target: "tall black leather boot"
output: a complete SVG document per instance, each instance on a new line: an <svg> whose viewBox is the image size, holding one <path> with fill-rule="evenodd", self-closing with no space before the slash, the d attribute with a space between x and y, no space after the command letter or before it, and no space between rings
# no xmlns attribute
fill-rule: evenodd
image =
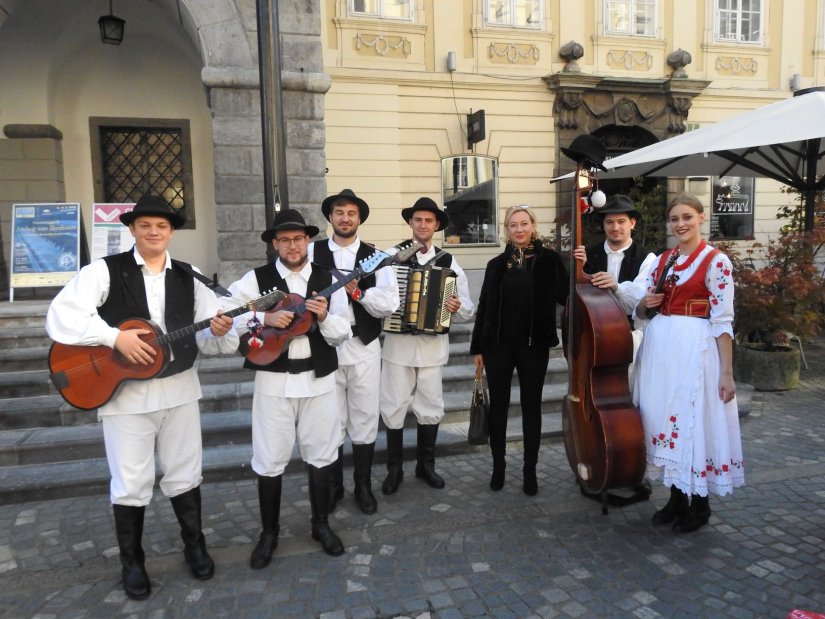
<svg viewBox="0 0 825 619"><path fill-rule="evenodd" d="M445 484L444 480L435 471L435 447L439 424L417 424L417 453L416 451L417 462L415 473L417 477L423 479L430 487L438 489L444 488Z"/></svg>
<svg viewBox="0 0 825 619"><path fill-rule="evenodd" d="M257 481L260 515L261 513L262 530L257 544L253 550L250 560L250 568L255 569L262 569L270 563L272 555L278 544L280 506L282 485L282 475L276 476L258 476Z"/></svg>
<svg viewBox="0 0 825 619"><path fill-rule="evenodd" d="M338 449L338 457L336 461L330 465L330 494L329 513L333 512L337 504L344 496L343 466L344 450L343 444Z"/></svg>
<svg viewBox="0 0 825 619"><path fill-rule="evenodd" d="M383 494L388 495L394 494L398 489L404 477L403 468L403 428L398 429L386 429L387 453L387 468L388 474L382 485L382 490Z"/></svg>
<svg viewBox="0 0 825 619"><path fill-rule="evenodd" d="M338 556L344 553L344 547L342 541L332 530L328 522L328 511L330 484L329 480L330 466L320 468L308 465L309 494L312 516L311 520L312 526L312 538L320 542L325 552L332 556Z"/></svg>
<svg viewBox="0 0 825 619"><path fill-rule="evenodd" d="M353 456L354 466L353 477L355 485L354 490L354 495L356 502L363 513L370 515L377 511L377 502L371 490L371 469L372 467L375 443L359 445L353 444Z"/></svg>
<svg viewBox="0 0 825 619"><path fill-rule="evenodd" d="M670 524L677 520L689 507L689 503L688 496L674 485L672 485L670 491L670 498L664 507L653 514L653 525L659 525Z"/></svg>
<svg viewBox="0 0 825 619"><path fill-rule="evenodd" d="M147 599L151 592L150 581L144 565L145 557L142 545L142 538L145 507L129 506L114 504L113 509L116 535L120 553L120 559L122 566L122 579L124 591L130 599L139 600Z"/></svg>
<svg viewBox="0 0 825 619"><path fill-rule="evenodd" d="M202 532L202 515L200 486L171 498L172 506L181 528L181 537L184 543L184 557L194 577L200 580L209 580L214 574L215 566L213 561L206 549L205 538Z"/></svg>

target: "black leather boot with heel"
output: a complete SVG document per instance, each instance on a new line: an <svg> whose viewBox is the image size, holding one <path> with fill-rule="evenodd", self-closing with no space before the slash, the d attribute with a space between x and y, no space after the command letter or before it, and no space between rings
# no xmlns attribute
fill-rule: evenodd
<svg viewBox="0 0 825 619"><path fill-rule="evenodd" d="M181 528L181 537L184 544L184 557L194 577L199 580L207 580L213 577L215 569L214 561L206 550L205 539L202 530L202 512L200 487L196 487L184 493L170 498L172 505Z"/></svg>
<svg viewBox="0 0 825 619"><path fill-rule="evenodd" d="M262 530L258 542L253 550L250 560L250 568L255 569L261 569L269 565L272 556L278 544L280 506L282 485L282 475L272 477L268 476L258 476L257 481L259 504L262 526Z"/></svg>

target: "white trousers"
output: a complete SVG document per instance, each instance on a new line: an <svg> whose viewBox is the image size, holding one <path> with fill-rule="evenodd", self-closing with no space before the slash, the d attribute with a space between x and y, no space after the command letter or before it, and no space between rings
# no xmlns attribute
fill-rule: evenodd
<svg viewBox="0 0 825 619"><path fill-rule="evenodd" d="M388 429L402 429L410 403L419 424L426 425L439 424L444 416L442 376L442 366L432 366L416 368L399 365L384 359L381 367L380 407L381 415Z"/></svg>
<svg viewBox="0 0 825 619"><path fill-rule="evenodd" d="M260 476L277 476L283 473L289 461L297 438L300 453L304 462L319 468L329 465L337 459L337 449L340 444L341 428L338 414L337 397L334 390L314 397L290 398L254 393L252 412L252 441L253 445L252 468Z"/></svg>
<svg viewBox="0 0 825 619"><path fill-rule="evenodd" d="M381 373L381 363L380 352L370 358L351 365L340 366L336 372L336 385L341 431L339 445L343 444L346 434L353 443L361 445L375 443L379 422L379 385Z"/></svg>
<svg viewBox="0 0 825 619"><path fill-rule="evenodd" d="M166 497L173 497L199 486L202 480L202 444L199 405L196 400L179 406L150 413L115 415L105 415L101 417L106 453L111 477L110 488L110 499L113 504L132 506L145 506L150 503L155 479L155 449L162 476L159 486Z"/></svg>

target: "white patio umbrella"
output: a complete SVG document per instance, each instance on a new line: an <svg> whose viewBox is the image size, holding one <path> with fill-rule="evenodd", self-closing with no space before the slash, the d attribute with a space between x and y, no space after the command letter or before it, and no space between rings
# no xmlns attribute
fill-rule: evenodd
<svg viewBox="0 0 825 619"><path fill-rule="evenodd" d="M816 193L825 190L825 117L825 89L806 89L789 98L605 161L608 172L598 176L603 179L642 176L664 177L673 176L765 176L799 190L804 195L806 231L813 228Z"/></svg>

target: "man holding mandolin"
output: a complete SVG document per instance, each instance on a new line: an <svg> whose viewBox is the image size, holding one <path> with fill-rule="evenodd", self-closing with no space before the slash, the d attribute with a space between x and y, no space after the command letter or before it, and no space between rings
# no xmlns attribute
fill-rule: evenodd
<svg viewBox="0 0 825 619"><path fill-rule="evenodd" d="M194 362L199 351L207 354L232 353L239 344L230 318L221 315L220 305L213 292L198 278L190 265L171 259L167 248L175 230L183 225L184 219L159 196L141 196L133 210L120 216L120 221L128 226L135 240L134 250L102 258L82 268L54 299L48 311L46 327L50 338L62 344L113 349L107 353L109 373L118 367L135 368L154 365L165 354L151 328L117 328L123 322L141 322L164 333L184 330L199 320L209 327L171 341L171 353L148 379L125 381L99 409L111 478L110 489L125 592L132 600L148 598L152 588L145 568L142 541L145 508L151 500L155 476L155 449L163 475L160 481L161 491L170 498L181 528L185 558L195 578L205 581L214 575L214 563L207 552L201 526L202 445L199 411L200 385ZM71 371L53 374L53 380L71 381ZM84 389L92 391L98 387L92 380Z"/></svg>
<svg viewBox="0 0 825 619"><path fill-rule="evenodd" d="M338 556L344 552L344 545L328 524L331 465L336 461L341 438L336 392L337 346L351 337L350 321L346 319L347 299L344 287L335 289L330 272L308 262L308 244L320 229L307 223L297 210L283 210L276 214L271 228L262 233L261 240L277 249L278 260L252 270L230 286L231 296L242 302L259 297L262 291L274 288L290 293L289 297L264 314L245 314L235 319L236 327L249 349L244 367L256 370L252 409L252 468L256 472L262 532L249 560L253 570L267 567L278 544L282 475L290 459L296 439L308 470L313 539L319 541L327 554ZM274 349L269 357L252 353Z"/></svg>

